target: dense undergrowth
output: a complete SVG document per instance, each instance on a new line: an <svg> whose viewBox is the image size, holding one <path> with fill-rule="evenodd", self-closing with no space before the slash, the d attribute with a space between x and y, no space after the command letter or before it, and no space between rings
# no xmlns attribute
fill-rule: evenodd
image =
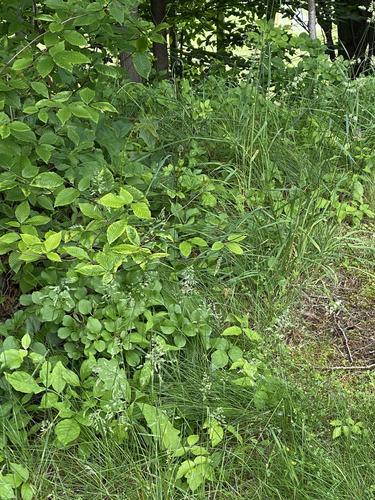
<svg viewBox="0 0 375 500"><path fill-rule="evenodd" d="M347 80L342 63L330 67L324 58L304 60L300 79L285 74L270 91L255 74L239 84L211 77L203 83L159 83L152 87L128 84L105 86L99 75L96 84L73 93L48 89L43 82L35 82L21 104L17 92L23 89L23 75L9 84L2 120L0 152L4 167L0 176L1 196L2 312L1 381L2 468L0 482L0 498L193 498L368 499L375 493L372 378L370 373L344 383L340 376L305 365L295 365L282 333L289 309L300 299L302 289L336 276L340 269L364 268L371 278L373 271L371 229L374 205L373 177L374 161L374 79Z"/></svg>

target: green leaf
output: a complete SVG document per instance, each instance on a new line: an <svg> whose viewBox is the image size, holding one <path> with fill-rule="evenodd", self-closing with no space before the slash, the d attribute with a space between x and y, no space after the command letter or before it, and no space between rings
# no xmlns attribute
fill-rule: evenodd
<svg viewBox="0 0 375 500"><path fill-rule="evenodd" d="M27 355L27 352L25 350L15 349L7 349L0 353L0 364L12 370L18 369L22 364L24 359Z"/></svg>
<svg viewBox="0 0 375 500"><path fill-rule="evenodd" d="M151 219L151 212L147 204L143 202L139 202L137 203L133 203L131 206L133 212L135 216L141 219Z"/></svg>
<svg viewBox="0 0 375 500"><path fill-rule="evenodd" d="M183 462L182 463L177 471L176 475L176 479L179 479L185 477L195 466L194 462L191 460L187 460Z"/></svg>
<svg viewBox="0 0 375 500"><path fill-rule="evenodd" d="M223 336L238 336L242 334L242 329L238 326L232 326L227 328L220 334Z"/></svg>
<svg viewBox="0 0 375 500"><path fill-rule="evenodd" d="M33 377L29 374L22 371L18 371L10 374L6 372L5 377L9 383L16 391L28 394L36 394L42 392L44 389L37 384Z"/></svg>
<svg viewBox="0 0 375 500"><path fill-rule="evenodd" d="M99 208L96 206L92 204L88 203L79 203L79 207L82 214L89 218L97 220L101 220L103 218Z"/></svg>
<svg viewBox="0 0 375 500"><path fill-rule="evenodd" d="M94 99L95 95L95 91L89 88L83 88L79 93L81 100L86 104L88 104Z"/></svg>
<svg viewBox="0 0 375 500"><path fill-rule="evenodd" d="M214 251L218 251L222 249L225 245L221 242L217 241L219 242L215 242L212 246L212 250Z"/></svg>
<svg viewBox="0 0 375 500"><path fill-rule="evenodd" d="M179 244L179 248L182 255L187 258L188 257L190 256L192 250L192 246L190 242L188 241L184 241Z"/></svg>
<svg viewBox="0 0 375 500"><path fill-rule="evenodd" d="M65 446L74 441L79 437L81 428L77 421L72 419L64 419L57 424L55 428L55 433L58 440L61 444Z"/></svg>
<svg viewBox="0 0 375 500"><path fill-rule="evenodd" d="M31 54L29 55L21 58L17 58L13 64L12 67L12 69L16 71L20 71L27 68L27 67L31 66L33 62L33 58Z"/></svg>
<svg viewBox="0 0 375 500"><path fill-rule="evenodd" d="M64 184L64 179L59 175L53 172L43 172L35 177L31 182L31 186L52 190Z"/></svg>
<svg viewBox="0 0 375 500"><path fill-rule="evenodd" d="M123 5L117 0L112 0L109 5L109 12L113 19L120 24L123 24L125 16L125 12L124 5Z"/></svg>
<svg viewBox="0 0 375 500"><path fill-rule="evenodd" d="M214 351L211 357L212 365L213 363L214 367L219 369L223 368L228 364L229 360L229 358L226 352L221 350L217 350L215 351Z"/></svg>
<svg viewBox="0 0 375 500"><path fill-rule="evenodd" d="M44 243L44 246L47 252L50 252L59 246L62 238L62 232L60 231L61 232L51 234L47 237Z"/></svg>
<svg viewBox="0 0 375 500"><path fill-rule="evenodd" d="M174 428L174 427L167 417L160 409L145 403L139 405L140 409L155 439L159 441L165 450L174 451L181 447L181 443L179 435L180 431Z"/></svg>
<svg viewBox="0 0 375 500"><path fill-rule="evenodd" d="M230 242L226 243L226 246L231 253L238 255L242 255L244 252L242 248L238 243L233 242Z"/></svg>
<svg viewBox="0 0 375 500"><path fill-rule="evenodd" d="M87 45L87 41L84 36L77 31L73 30L66 30L68 31L64 31L63 36L66 41L72 45L80 47L83 47Z"/></svg>
<svg viewBox="0 0 375 500"><path fill-rule="evenodd" d="M54 150L54 146L53 146L49 144L41 144L36 147L36 152L39 158L41 158L47 165L49 161L53 150Z"/></svg>
<svg viewBox="0 0 375 500"><path fill-rule="evenodd" d="M22 482L27 482L29 478L29 471L25 467L20 464L11 462L10 464L10 468L14 474L15 474L19 477Z"/></svg>
<svg viewBox="0 0 375 500"><path fill-rule="evenodd" d="M113 243L115 241L125 232L127 225L127 221L125 220L120 220L113 223L108 227L107 232L107 239L109 244Z"/></svg>
<svg viewBox="0 0 375 500"><path fill-rule="evenodd" d="M58 118L62 125L66 125L64 124L71 118L72 114L71 110L69 106L66 106L58 110L57 115Z"/></svg>
<svg viewBox="0 0 375 500"><path fill-rule="evenodd" d="M59 66L64 69L71 72L73 69L74 65L88 64L90 62L90 58L80 52L63 50L54 54L53 57L54 62Z"/></svg>
<svg viewBox="0 0 375 500"><path fill-rule="evenodd" d="M123 197L110 193L108 193L99 199L98 202L99 203L104 206L110 208L118 209L123 207L126 203L126 201L124 201Z"/></svg>
<svg viewBox="0 0 375 500"><path fill-rule="evenodd" d="M207 247L208 245L206 241L202 238L198 237L194 237L189 240L192 245L195 245L199 247Z"/></svg>
<svg viewBox="0 0 375 500"><path fill-rule="evenodd" d="M142 77L147 80L150 74L152 67L150 59L147 52L137 52L132 56L134 66L138 74Z"/></svg>
<svg viewBox="0 0 375 500"><path fill-rule="evenodd" d="M28 483L23 483L21 487L21 494L22 500L32 500L34 497L34 490L32 486Z"/></svg>
<svg viewBox="0 0 375 500"><path fill-rule="evenodd" d="M199 439L199 435L189 435L187 439L187 444L190 446L192 446L198 443Z"/></svg>
<svg viewBox="0 0 375 500"><path fill-rule="evenodd" d="M17 219L20 223L23 223L29 217L30 211L30 207L28 201L24 201L17 206L15 211L15 215Z"/></svg>
<svg viewBox="0 0 375 500"><path fill-rule="evenodd" d="M86 315L91 314L92 310L92 305L90 301L86 299L81 299L78 303L78 310L82 315Z"/></svg>
<svg viewBox="0 0 375 500"><path fill-rule="evenodd" d="M335 439L336 439L340 437L342 433L342 427L337 427L333 429L332 438Z"/></svg>
<svg viewBox="0 0 375 500"><path fill-rule="evenodd" d="M81 248L72 246L68 246L61 249L64 251L73 257L74 257L80 260L89 260L89 256L86 251Z"/></svg>
<svg viewBox="0 0 375 500"><path fill-rule="evenodd" d="M49 94L47 86L42 82L33 82L30 84L34 91L39 94L48 99L49 98Z"/></svg>
<svg viewBox="0 0 375 500"><path fill-rule="evenodd" d="M53 59L49 56L43 56L38 59L37 65L36 63L36 68L39 74L44 78L51 72L54 66L54 64Z"/></svg>
<svg viewBox="0 0 375 500"><path fill-rule="evenodd" d="M71 204L79 197L80 193L77 189L73 188L65 188L57 194L54 205L55 207L69 205Z"/></svg>
<svg viewBox="0 0 375 500"><path fill-rule="evenodd" d="M100 333L102 329L102 325L100 321L96 318L90 317L87 322L86 328L92 333L97 335L98 334Z"/></svg>
<svg viewBox="0 0 375 500"><path fill-rule="evenodd" d="M11 500L16 498L16 496L12 487L6 480L3 476L0 476L0 496L1 500Z"/></svg>

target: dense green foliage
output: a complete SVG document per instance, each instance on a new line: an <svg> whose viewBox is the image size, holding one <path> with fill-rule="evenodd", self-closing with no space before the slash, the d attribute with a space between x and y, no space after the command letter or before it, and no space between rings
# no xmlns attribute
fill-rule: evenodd
<svg viewBox="0 0 375 500"><path fill-rule="evenodd" d="M357 248L357 262L374 253L372 245L354 243L350 231L373 219L373 78L349 81L345 61L330 63L321 44L259 20L247 39L254 55L245 74L235 71L236 81L212 76L195 85L186 80L133 85L117 62L120 54L130 54L134 68L146 82L152 74L151 45L164 42L159 27L135 14L131 1L46 0L2 5L0 96L0 253L1 257L0 392L1 449L0 499L19 498L197 498L350 498L370 498L374 491L373 436L370 431L374 416L371 397L364 391L365 403L359 410L356 398L333 377L332 387L317 373L294 367L282 336L282 324L304 285L334 272Z"/></svg>

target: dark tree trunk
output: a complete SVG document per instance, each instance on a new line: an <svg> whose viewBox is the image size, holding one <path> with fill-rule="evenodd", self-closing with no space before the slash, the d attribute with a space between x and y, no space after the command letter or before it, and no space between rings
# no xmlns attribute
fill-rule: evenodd
<svg viewBox="0 0 375 500"><path fill-rule="evenodd" d="M135 69L132 58L132 53L122 52L120 55L120 64L122 68L126 70L128 76L131 81L137 83L141 83L142 79ZM137 6L133 8L132 14L136 17L138 16L138 6Z"/></svg>
<svg viewBox="0 0 375 500"><path fill-rule="evenodd" d="M369 22L370 15L368 8L371 2L368 0L354 1L356 0L341 0L337 2L338 21L339 55L343 55L344 59L353 61L352 76L356 77L370 66L370 60L373 44L373 27ZM364 5L365 9L359 7Z"/></svg>
<svg viewBox="0 0 375 500"><path fill-rule="evenodd" d="M167 37L167 31L162 29L161 33L165 39L165 43L153 43L153 52L155 59L155 68L157 72L168 74L169 64L168 48L166 39ZM166 21L167 11L167 0L151 0L151 12L153 21L156 26Z"/></svg>
<svg viewBox="0 0 375 500"><path fill-rule="evenodd" d="M333 39L333 33L332 35L333 26L333 22L330 20L325 20L318 17L318 22L323 31L325 38L326 48L326 52L329 56L332 62L336 59L335 46Z"/></svg>

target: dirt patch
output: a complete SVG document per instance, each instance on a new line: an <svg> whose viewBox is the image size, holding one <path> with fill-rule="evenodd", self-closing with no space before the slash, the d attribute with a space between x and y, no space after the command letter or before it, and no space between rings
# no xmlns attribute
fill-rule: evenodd
<svg viewBox="0 0 375 500"><path fill-rule="evenodd" d="M303 299L292 313L293 320L289 321L289 326L284 332L292 353L297 358L308 358L313 366L329 367L340 366L367 366L375 363L375 281L359 274L346 271L341 271L336 280L326 280L318 286L304 290Z"/></svg>

